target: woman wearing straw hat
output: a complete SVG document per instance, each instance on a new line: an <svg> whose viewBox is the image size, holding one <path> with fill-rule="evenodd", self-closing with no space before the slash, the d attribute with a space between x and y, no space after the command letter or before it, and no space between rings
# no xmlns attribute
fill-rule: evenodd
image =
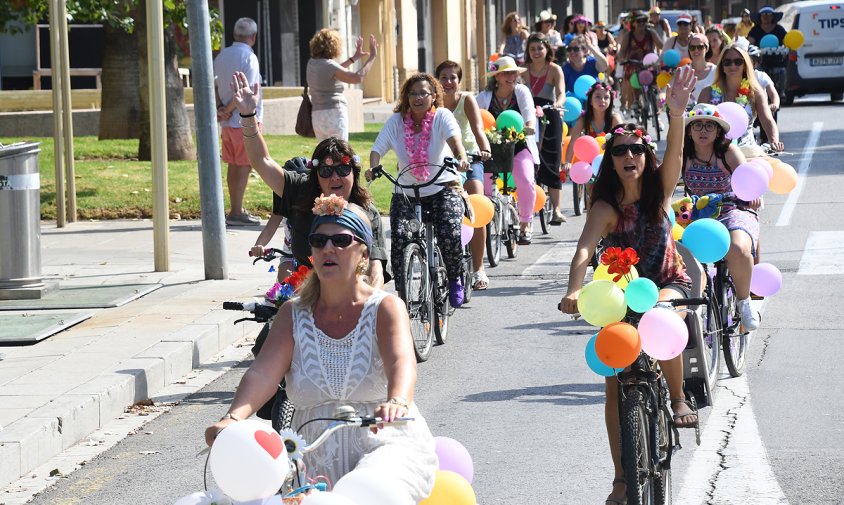
<svg viewBox="0 0 844 505"><path fill-rule="evenodd" d="M535 32L543 33L547 38L553 49L555 51L564 45L561 35L555 28L557 17L549 10L542 10L535 19L535 25L534 23Z"/></svg>
<svg viewBox="0 0 844 505"><path fill-rule="evenodd" d="M772 34L776 36L778 40L778 45L782 45L786 32L785 28L777 23L782 19L784 14L781 12L776 12L771 6L766 6L761 8L753 18L755 25L750 31L747 37L750 43L754 45L759 45L761 40L765 35Z"/></svg>

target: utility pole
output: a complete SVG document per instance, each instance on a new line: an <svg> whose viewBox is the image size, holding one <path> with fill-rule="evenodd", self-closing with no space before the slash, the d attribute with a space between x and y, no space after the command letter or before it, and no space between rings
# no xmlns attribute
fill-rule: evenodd
<svg viewBox="0 0 844 505"><path fill-rule="evenodd" d="M165 94L163 23L163 3L158 0L146 0L149 83L150 127L153 197L153 234L155 271L160 272L169 271L169 221L168 176Z"/></svg>

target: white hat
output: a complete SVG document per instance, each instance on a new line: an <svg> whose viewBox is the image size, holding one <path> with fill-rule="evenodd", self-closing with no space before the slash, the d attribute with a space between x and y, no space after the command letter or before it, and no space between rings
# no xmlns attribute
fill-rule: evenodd
<svg viewBox="0 0 844 505"><path fill-rule="evenodd" d="M501 72L514 71L521 73L527 70L524 68L518 66L513 58L509 56L502 56L493 62L489 62L487 69L486 77L491 77Z"/></svg>
<svg viewBox="0 0 844 505"><path fill-rule="evenodd" d="M684 12L679 15L676 20L677 23L683 22L692 23L692 18L690 14Z"/></svg>
<svg viewBox="0 0 844 505"><path fill-rule="evenodd" d="M557 21L557 16L553 14L550 9L540 11L539 15L535 19L535 23L539 23L547 21Z"/></svg>
<svg viewBox="0 0 844 505"><path fill-rule="evenodd" d="M687 126L693 122L696 121L708 120L716 123L726 132L730 131L730 125L723 117L715 106L710 104L704 104L698 103L691 110L686 113L685 118L685 125Z"/></svg>

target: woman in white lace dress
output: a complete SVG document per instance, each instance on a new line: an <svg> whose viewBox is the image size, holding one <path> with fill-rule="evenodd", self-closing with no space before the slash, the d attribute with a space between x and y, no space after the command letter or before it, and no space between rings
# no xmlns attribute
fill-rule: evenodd
<svg viewBox="0 0 844 505"><path fill-rule="evenodd" d="M409 332L409 319L403 303L397 297L371 287L364 281L372 235L368 219L362 210L347 205L340 197L318 198L314 210L315 218L309 240L313 253L314 270L301 286L298 297L282 306L261 352L242 379L229 411L223 419L206 430L206 439L210 444L218 432L227 425L250 416L274 393L282 377L286 377L288 394L296 408L293 423L294 428L313 418L331 417L337 406L351 405L361 414L374 414L388 421L406 415L416 420L398 427L388 426L374 432L367 430L342 430L333 434L324 445L306 457L310 475L323 475L333 483L353 469L374 469L398 480L407 491L407 503L417 503L430 494L438 464L433 437L413 400L416 377L416 363ZM325 423L315 422L305 427L301 435L311 442L325 427Z"/></svg>

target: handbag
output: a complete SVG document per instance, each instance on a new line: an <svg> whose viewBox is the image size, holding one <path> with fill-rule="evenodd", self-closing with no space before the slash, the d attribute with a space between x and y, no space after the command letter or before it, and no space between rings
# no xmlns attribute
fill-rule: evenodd
<svg viewBox="0 0 844 505"><path fill-rule="evenodd" d="M297 134L304 137L316 137L313 127L312 116L312 104L308 92L308 85L305 84L302 96L302 101L297 116L295 128L296 135Z"/></svg>

